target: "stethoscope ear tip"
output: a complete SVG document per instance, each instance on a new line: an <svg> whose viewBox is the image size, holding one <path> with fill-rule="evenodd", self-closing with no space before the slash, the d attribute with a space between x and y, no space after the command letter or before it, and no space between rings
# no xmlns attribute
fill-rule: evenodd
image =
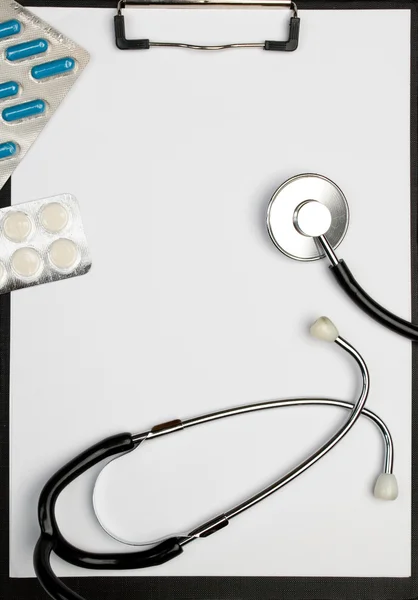
<svg viewBox="0 0 418 600"><path fill-rule="evenodd" d="M330 342L334 342L339 337L339 333L336 327L332 321L328 317L322 316L313 323L310 328L310 332L312 336L320 340Z"/></svg>
<svg viewBox="0 0 418 600"><path fill-rule="evenodd" d="M395 500L398 496L398 486L396 476L392 473L383 473L379 475L374 488L374 496L379 499L384 500L391 501Z"/></svg>

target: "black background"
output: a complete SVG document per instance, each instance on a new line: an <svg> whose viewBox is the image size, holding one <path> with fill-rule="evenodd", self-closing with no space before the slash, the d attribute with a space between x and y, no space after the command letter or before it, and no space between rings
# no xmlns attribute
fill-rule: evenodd
<svg viewBox="0 0 418 600"><path fill-rule="evenodd" d="M418 368L418 358L417 345L412 343L412 393L413 397L412 420L412 561L410 578L260 577L87 577L64 579L72 589L89 599L114 600L132 600L146 598L153 600L276 600L280 599L313 600L342 599L346 600L410 599L418 596L417 576L418 572L418 524L416 516L418 497ZM46 600L47 596L35 579L9 579L9 372L10 350L10 295L0 295L0 547L0 597L9 600ZM417 0L411 2L371 0L362 2L341 0L337 1L306 0L297 2L299 8L316 10L327 9L382 9L411 8L411 254L412 320L418 322L418 270L417 212L418 184L417 103L418 35ZM20 0L26 6L81 7L116 8L116 1L38 0ZM10 180L0 191L0 207L10 206L11 186ZM303 20L301 25L301 39L303 35Z"/></svg>

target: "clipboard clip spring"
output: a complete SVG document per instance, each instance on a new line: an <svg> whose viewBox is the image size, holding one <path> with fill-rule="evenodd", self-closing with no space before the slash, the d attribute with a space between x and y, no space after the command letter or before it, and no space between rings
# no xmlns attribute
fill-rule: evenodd
<svg viewBox="0 0 418 600"><path fill-rule="evenodd" d="M131 0L119 0L117 6L117 13L114 18L115 39L116 45L120 50L147 50L153 47L172 47L211 51L238 48L259 48L271 51L293 52L297 49L299 40L300 20L296 3L291 0ZM147 39L127 39L125 31L125 18L121 10L129 4L138 6L155 7L175 7L179 8L194 7L204 7L245 8L249 7L278 8L288 8L293 12L290 19L288 40L283 41L276 41L268 40L264 42L246 43L236 43L217 45L199 45L186 43L168 42L154 42Z"/></svg>

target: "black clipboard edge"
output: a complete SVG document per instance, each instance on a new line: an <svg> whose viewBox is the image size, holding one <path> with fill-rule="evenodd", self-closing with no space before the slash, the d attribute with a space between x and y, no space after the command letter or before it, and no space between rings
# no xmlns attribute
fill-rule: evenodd
<svg viewBox="0 0 418 600"><path fill-rule="evenodd" d="M65 578L71 588L85 596L89 600L134 600L138 599L163 600L396 600L409 600L418 597L418 489L418 344L412 344L412 431L416 433L412 437L412 545L411 578L292 577L93 577ZM10 361L10 322L11 306L10 295L0 295L0 408L0 597L9 600L46 600L47 596L40 587L36 579L14 579L9 577L9 387ZM365 0L302 0L297 3L301 10L320 10L411 9L411 15L411 196L411 301L413 322L418 322L418 91L418 0L409 1ZM21 0L21 4L30 7L56 7L115 8L115 0ZM11 186L10 181L0 191L0 207L9 206L11 198Z"/></svg>

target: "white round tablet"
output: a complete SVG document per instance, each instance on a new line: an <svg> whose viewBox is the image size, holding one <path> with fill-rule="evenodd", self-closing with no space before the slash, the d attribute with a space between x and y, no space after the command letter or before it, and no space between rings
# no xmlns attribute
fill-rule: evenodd
<svg viewBox="0 0 418 600"><path fill-rule="evenodd" d="M32 228L32 223L29 217L24 213L20 211L11 212L4 218L3 228L5 236L11 241L18 243L25 241L31 232Z"/></svg>
<svg viewBox="0 0 418 600"><path fill-rule="evenodd" d="M23 278L30 278L36 276L41 269L42 260L39 254L35 249L28 247L24 247L16 251L13 255L11 260L12 268L17 275Z"/></svg>
<svg viewBox="0 0 418 600"><path fill-rule="evenodd" d="M77 264L79 257L79 251L75 243L68 239L63 238L55 241L51 244L49 251L49 257L51 262L57 269L64 270L69 270Z"/></svg>
<svg viewBox="0 0 418 600"><path fill-rule="evenodd" d="M57 202L53 202L48 204L43 207L40 213L40 221L43 227L49 232L53 233L57 233L61 231L65 228L68 223L69 219L69 214L67 208L61 204Z"/></svg>

